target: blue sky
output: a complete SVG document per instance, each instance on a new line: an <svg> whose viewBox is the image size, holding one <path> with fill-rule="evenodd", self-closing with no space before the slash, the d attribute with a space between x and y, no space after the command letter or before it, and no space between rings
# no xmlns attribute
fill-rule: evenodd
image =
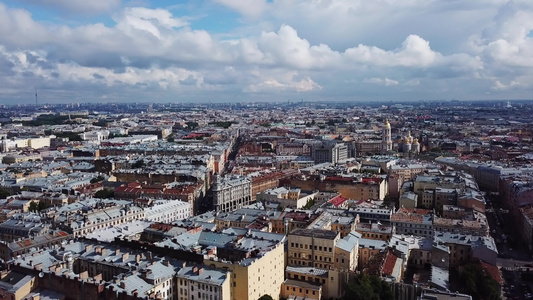
<svg viewBox="0 0 533 300"><path fill-rule="evenodd" d="M533 79L533 3L527 0L471 0L467 1L445 0L211 0L179 1L115 0L97 1L75 0L0 0L0 103L33 103L33 89L38 88L40 101L49 103L100 102L283 101L288 99L323 100L328 101L450 99L531 99Z"/></svg>

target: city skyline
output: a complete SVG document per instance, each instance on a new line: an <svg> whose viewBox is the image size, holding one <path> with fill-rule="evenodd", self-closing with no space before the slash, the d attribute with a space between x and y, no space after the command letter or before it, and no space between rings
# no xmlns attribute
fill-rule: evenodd
<svg viewBox="0 0 533 300"><path fill-rule="evenodd" d="M0 104L34 104L38 93L39 103L116 102L196 102L269 101L364 101L456 99L464 100L531 99L533 73L527 72L533 63L533 5L525 1L392 1L270 1L264 0L242 1L223 0L189 1L102 1L26 0L0 2Z"/></svg>

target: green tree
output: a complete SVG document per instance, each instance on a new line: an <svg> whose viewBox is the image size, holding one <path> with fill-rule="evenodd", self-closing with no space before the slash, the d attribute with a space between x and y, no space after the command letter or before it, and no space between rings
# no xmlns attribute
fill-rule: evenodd
<svg viewBox="0 0 533 300"><path fill-rule="evenodd" d="M137 160L133 165L132 163L132 168L141 168L145 166L146 165L143 159L141 159Z"/></svg>
<svg viewBox="0 0 533 300"><path fill-rule="evenodd" d="M353 278L345 284L345 294L341 299L348 300L393 300L394 298L391 287L388 283L384 281L380 278L372 275L368 275L364 274L360 274Z"/></svg>
<svg viewBox="0 0 533 300"><path fill-rule="evenodd" d="M99 177L93 178L90 180L90 183L94 183L99 182L105 180L105 178L101 175L97 176Z"/></svg>
<svg viewBox="0 0 533 300"><path fill-rule="evenodd" d="M196 129L199 125L197 122L191 121L187 121L189 122L186 122L187 127L192 130Z"/></svg>
<svg viewBox="0 0 533 300"><path fill-rule="evenodd" d="M31 202L30 202L28 210L32 212L36 212L41 211L45 209L50 207L50 205L42 201L37 202L33 201Z"/></svg>
<svg viewBox="0 0 533 300"><path fill-rule="evenodd" d="M0 189L0 199L4 199L11 195L11 192L9 190L5 189Z"/></svg>
<svg viewBox="0 0 533 300"><path fill-rule="evenodd" d="M31 212L35 212L38 211L38 203L34 201L30 202L28 210Z"/></svg>
<svg viewBox="0 0 533 300"><path fill-rule="evenodd" d="M315 203L314 199L309 199L305 206L304 205L303 209L310 209Z"/></svg>
<svg viewBox="0 0 533 300"><path fill-rule="evenodd" d="M95 193L95 198L106 199L115 197L114 196L114 191L112 190L107 189L103 189Z"/></svg>
<svg viewBox="0 0 533 300"><path fill-rule="evenodd" d="M466 294L472 295L474 300L497 300L501 299L499 289L499 285L497 281L491 277L488 273L484 271L480 265L473 264L469 264L464 267L463 271L459 275L459 279L462 284L459 288L459 291Z"/></svg>

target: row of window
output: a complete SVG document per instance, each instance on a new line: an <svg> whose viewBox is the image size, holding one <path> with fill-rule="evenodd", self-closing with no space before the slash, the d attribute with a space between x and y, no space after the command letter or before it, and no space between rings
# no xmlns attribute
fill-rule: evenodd
<svg viewBox="0 0 533 300"><path fill-rule="evenodd" d="M291 243L291 247L293 248L312 249L311 245L307 246L309 245L307 244ZM329 252L331 252L333 251L332 247L326 247L314 245L314 250Z"/></svg>
<svg viewBox="0 0 533 300"><path fill-rule="evenodd" d="M309 290L307 289L305 289L305 294L308 295L309 295ZM299 293L302 293L303 291L303 289L301 288L299 288ZM290 291L290 287L288 285L286 288L287 291ZM296 292L296 288L294 287L292 287L292 291L295 292ZM316 291L312 290L312 295L315 295L316 293Z"/></svg>

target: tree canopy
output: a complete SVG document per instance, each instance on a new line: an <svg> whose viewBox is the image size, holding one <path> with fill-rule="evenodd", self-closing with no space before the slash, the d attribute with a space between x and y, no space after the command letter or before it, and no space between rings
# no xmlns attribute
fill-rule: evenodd
<svg viewBox="0 0 533 300"><path fill-rule="evenodd" d="M459 287L459 291L466 294L472 295L473 300L497 300L501 299L500 295L500 291L498 282L485 272L480 265L474 264L469 264L464 267L463 271L459 273L460 282L463 284Z"/></svg>
<svg viewBox="0 0 533 300"><path fill-rule="evenodd" d="M360 274L353 278L345 284L345 294L342 299L347 300L393 300L394 296L390 285L379 277L371 275L367 275L363 273L364 274Z"/></svg>
<svg viewBox="0 0 533 300"><path fill-rule="evenodd" d="M105 199L109 198L113 198L114 196L114 191L112 190L107 189L103 189L95 193L95 198Z"/></svg>

